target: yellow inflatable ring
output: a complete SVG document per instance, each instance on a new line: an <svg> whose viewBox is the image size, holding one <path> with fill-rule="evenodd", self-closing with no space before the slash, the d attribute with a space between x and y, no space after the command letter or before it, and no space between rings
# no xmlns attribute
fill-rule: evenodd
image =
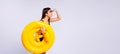
<svg viewBox="0 0 120 54"><path fill-rule="evenodd" d="M24 47L30 52L34 53L34 54L46 52L53 44L54 42L54 32L51 26L46 23L39 20L35 21L34 21L27 25L24 29L22 33L22 42ZM45 31L44 32L40 32L40 29L44 27L45 29Z"/></svg>

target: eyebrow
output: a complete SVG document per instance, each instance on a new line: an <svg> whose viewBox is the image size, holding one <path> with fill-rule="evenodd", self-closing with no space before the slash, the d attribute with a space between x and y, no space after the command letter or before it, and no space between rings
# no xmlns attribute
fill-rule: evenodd
<svg viewBox="0 0 120 54"><path fill-rule="evenodd" d="M53 10L50 10L50 12L53 12Z"/></svg>

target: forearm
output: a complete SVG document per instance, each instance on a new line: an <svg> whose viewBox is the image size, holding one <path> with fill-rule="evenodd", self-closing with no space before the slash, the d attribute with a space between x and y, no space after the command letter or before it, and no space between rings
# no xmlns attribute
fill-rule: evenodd
<svg viewBox="0 0 120 54"><path fill-rule="evenodd" d="M55 11L56 13L58 21L59 20L61 20L60 14L59 14L57 10Z"/></svg>

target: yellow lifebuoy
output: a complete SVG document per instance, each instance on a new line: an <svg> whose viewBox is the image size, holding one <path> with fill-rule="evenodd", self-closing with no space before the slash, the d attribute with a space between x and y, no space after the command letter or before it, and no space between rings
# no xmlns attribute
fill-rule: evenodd
<svg viewBox="0 0 120 54"><path fill-rule="evenodd" d="M35 53L34 54L46 52L53 44L54 42L54 32L51 26L46 23L39 20L35 21L34 21L27 25L24 29L22 33L22 39L21 37L23 45L29 52ZM43 32L40 32L40 28L43 27L45 28L45 32L41 33Z"/></svg>

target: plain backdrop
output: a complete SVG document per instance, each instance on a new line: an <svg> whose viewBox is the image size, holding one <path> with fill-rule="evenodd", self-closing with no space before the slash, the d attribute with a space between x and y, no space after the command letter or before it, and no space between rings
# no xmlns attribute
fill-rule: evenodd
<svg viewBox="0 0 120 54"><path fill-rule="evenodd" d="M55 32L55 42L51 49L48 52L47 50L47 54L120 54L120 0L0 0L0 54L30 54L23 46L21 40L21 34L25 26L32 21L40 19L42 14L42 9L46 7L56 8L60 14L61 15L62 19L61 21L51 23L51 25L53 28ZM53 16L55 17L55 13Z"/></svg>

